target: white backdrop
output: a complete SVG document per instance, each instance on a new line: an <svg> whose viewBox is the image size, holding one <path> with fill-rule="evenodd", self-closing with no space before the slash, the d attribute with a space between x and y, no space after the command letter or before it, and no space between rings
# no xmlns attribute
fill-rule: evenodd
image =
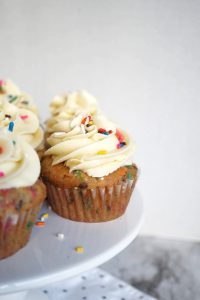
<svg viewBox="0 0 200 300"><path fill-rule="evenodd" d="M0 0L0 77L11 78L32 95L40 106L43 119L47 116L49 102L55 94L68 90L85 88L99 99L102 109L130 133L137 143L136 161L142 170L138 187L145 201L146 217L143 233L172 237L200 239L200 97L200 1L178 0L173 1L153 0L146 1L110 0L105 1L91 0L80 1L54 0L20 0Z"/></svg>

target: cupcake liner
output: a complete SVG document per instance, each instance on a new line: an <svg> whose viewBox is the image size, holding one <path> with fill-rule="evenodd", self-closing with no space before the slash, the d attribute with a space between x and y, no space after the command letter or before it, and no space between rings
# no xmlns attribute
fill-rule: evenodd
<svg viewBox="0 0 200 300"><path fill-rule="evenodd" d="M31 231L41 207L42 203L41 203L36 206L27 210L13 211L6 213L2 218L0 215L0 259L5 258L15 253L19 250L26 245L30 237Z"/></svg>
<svg viewBox="0 0 200 300"><path fill-rule="evenodd" d="M50 183L46 182L47 187L48 201L52 207L53 210L59 215L67 219L83 222L103 222L107 221L112 220L121 216L125 212L133 190L136 182L136 180L131 179L127 179L113 186L97 187L92 189L76 187L72 188L67 188L65 189L57 187Z"/></svg>

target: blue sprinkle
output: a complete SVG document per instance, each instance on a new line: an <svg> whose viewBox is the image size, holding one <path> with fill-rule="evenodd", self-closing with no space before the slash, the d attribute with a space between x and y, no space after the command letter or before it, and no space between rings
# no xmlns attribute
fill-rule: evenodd
<svg viewBox="0 0 200 300"><path fill-rule="evenodd" d="M109 133L107 132L102 133L105 135L109 135Z"/></svg>
<svg viewBox="0 0 200 300"><path fill-rule="evenodd" d="M14 122L10 122L9 125L8 129L11 133L13 131L14 127Z"/></svg>
<svg viewBox="0 0 200 300"><path fill-rule="evenodd" d="M126 145L126 142L121 142L120 144L120 148Z"/></svg>

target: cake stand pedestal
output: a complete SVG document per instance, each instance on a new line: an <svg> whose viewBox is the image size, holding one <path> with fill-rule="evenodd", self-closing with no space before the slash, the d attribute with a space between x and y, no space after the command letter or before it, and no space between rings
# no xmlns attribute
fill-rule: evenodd
<svg viewBox="0 0 200 300"><path fill-rule="evenodd" d="M123 216L115 220L103 223L84 223L76 222L64 219L58 216L48 208L46 204L43 207L41 213L48 212L49 217L46 221L46 225L42 228L34 227L31 238L27 246L14 255L4 260L0 261L0 300L31 300L35 299L39 300L48 299L45 295L34 289L44 286L51 283L79 275L83 272L98 266L107 261L119 253L131 243L138 234L143 220L143 201L137 189L134 192L126 212ZM81 246L85 249L83 253L76 253L75 248ZM59 239L57 236L58 232L64 234L64 239Z"/></svg>

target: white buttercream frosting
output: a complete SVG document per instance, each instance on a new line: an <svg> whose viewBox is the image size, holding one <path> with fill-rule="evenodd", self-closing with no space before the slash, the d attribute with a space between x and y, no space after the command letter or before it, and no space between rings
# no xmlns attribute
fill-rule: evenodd
<svg viewBox="0 0 200 300"><path fill-rule="evenodd" d="M0 80L0 101L3 100L5 100L15 105L20 108L24 108L33 112L38 115L38 110L30 95L29 95L26 93L21 91L17 85L13 83L10 79L6 80Z"/></svg>
<svg viewBox="0 0 200 300"><path fill-rule="evenodd" d="M99 110L96 99L90 94L86 91L82 90L84 91L79 91L67 94L66 95L56 96L53 100L50 105L51 114L51 118L46 122L46 127L48 132L65 131L65 127L66 123L67 122L73 118L76 114L81 113L89 113L92 115L96 114Z"/></svg>
<svg viewBox="0 0 200 300"><path fill-rule="evenodd" d="M32 186L37 180L39 176L40 172L40 164L38 156L34 149L26 142L19 136L17 136L10 132L6 129L1 129L0 132L0 189L16 188L23 187Z"/></svg>
<svg viewBox="0 0 200 300"><path fill-rule="evenodd" d="M126 133L119 130L115 124L111 122L102 114L90 114L77 112L74 117L62 120L58 120L55 124L57 131L52 133L47 140L51 147L46 151L46 155L52 155L53 159L53 165L60 163L64 163L68 168L69 166L71 172L77 170L81 170L85 172L90 176L95 177L100 177L108 175L120 167L129 164L132 156L134 148L134 145L130 138ZM100 133L102 128L107 132Z"/></svg>
<svg viewBox="0 0 200 300"><path fill-rule="evenodd" d="M32 147L36 149L38 147L39 147L43 140L43 131L41 127L40 128L39 120L36 114L29 110L22 107L19 107L11 103L10 103L4 98L5 99L0 99L0 128L4 128L8 127L8 126L11 121L15 123L14 124L13 133L18 135L24 138L24 140L31 144Z"/></svg>

